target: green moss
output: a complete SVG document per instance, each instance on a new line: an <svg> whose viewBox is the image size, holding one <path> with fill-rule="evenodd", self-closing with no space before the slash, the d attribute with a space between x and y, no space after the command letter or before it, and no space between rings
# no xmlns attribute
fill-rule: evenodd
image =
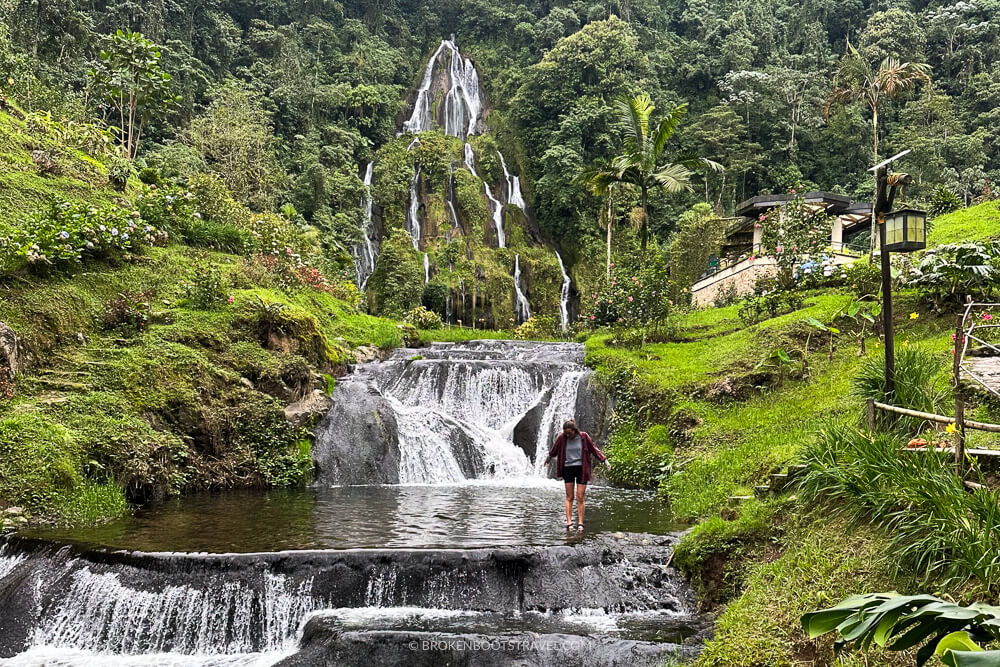
<svg viewBox="0 0 1000 667"><path fill-rule="evenodd" d="M927 236L928 247L952 243L961 243L994 240L1000 237L1000 204L995 201L987 201L977 205L937 217L933 221L931 230Z"/></svg>
<svg viewBox="0 0 1000 667"><path fill-rule="evenodd" d="M727 607L716 623L716 634L707 644L695 664L701 667L790 667L803 664L884 666L912 664L913 656L888 654L875 650L863 656L835 659L832 638L810 641L802 632L799 619L803 612L834 605L850 595L863 592L911 588L915 583L893 579L886 565L884 539L877 532L851 527L839 520L807 519L790 528L781 542L782 551L779 557L762 560L750 567L745 578L746 591Z"/></svg>
<svg viewBox="0 0 1000 667"><path fill-rule="evenodd" d="M17 413L0 419L0 496L10 505L23 506L31 515L51 512L53 508L65 508L71 503L74 493L83 484L80 472L80 447L71 430L38 414Z"/></svg>
<svg viewBox="0 0 1000 667"><path fill-rule="evenodd" d="M631 488L655 489L668 470L673 458L674 448L669 428L661 424L654 425L641 432L634 423L629 422L616 429L610 439L605 451L612 463L608 476L613 483Z"/></svg>

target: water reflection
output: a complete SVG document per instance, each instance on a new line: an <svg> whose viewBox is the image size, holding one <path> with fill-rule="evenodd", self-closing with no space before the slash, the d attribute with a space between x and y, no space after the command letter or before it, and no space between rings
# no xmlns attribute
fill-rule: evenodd
<svg viewBox="0 0 1000 667"><path fill-rule="evenodd" d="M476 481L453 485L408 485L318 487L294 490L238 491L188 496L140 509L132 516L103 526L72 530L35 530L30 535L141 551L250 552L296 549L484 547L510 545L552 545L582 540L607 531L666 533L677 529L665 505L651 493L592 486L588 492L585 535L567 537L563 519L563 486L556 481L539 479L526 487Z"/></svg>

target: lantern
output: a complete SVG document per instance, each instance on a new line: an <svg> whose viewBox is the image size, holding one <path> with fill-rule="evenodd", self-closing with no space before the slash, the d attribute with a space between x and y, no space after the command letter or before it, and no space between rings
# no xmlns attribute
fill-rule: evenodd
<svg viewBox="0 0 1000 667"><path fill-rule="evenodd" d="M914 209L901 209L884 215L886 250L893 252L910 252L924 249L926 245L925 235L926 219L926 212Z"/></svg>

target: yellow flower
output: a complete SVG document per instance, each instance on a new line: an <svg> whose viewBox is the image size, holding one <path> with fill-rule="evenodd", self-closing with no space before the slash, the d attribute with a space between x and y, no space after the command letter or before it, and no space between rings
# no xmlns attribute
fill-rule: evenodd
<svg viewBox="0 0 1000 667"><path fill-rule="evenodd" d="M919 314L916 312L912 312L909 317L910 317L911 320L915 320L919 318Z"/></svg>
<svg viewBox="0 0 1000 667"><path fill-rule="evenodd" d="M904 340L903 343L903 347L908 347L909 344L908 340Z"/></svg>
<svg viewBox="0 0 1000 667"><path fill-rule="evenodd" d="M946 429L945 429L947 433L952 434L956 433L957 429L954 423L951 423L947 425Z"/></svg>

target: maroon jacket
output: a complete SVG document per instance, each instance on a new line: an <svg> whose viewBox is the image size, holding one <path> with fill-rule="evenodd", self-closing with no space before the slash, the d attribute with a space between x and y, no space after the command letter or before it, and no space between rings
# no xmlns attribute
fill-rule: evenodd
<svg viewBox="0 0 1000 667"><path fill-rule="evenodd" d="M607 458L596 445L587 432L580 431L583 449L582 464L582 483L587 484L591 476L591 454L597 457L600 461L605 462ZM557 475L561 477L563 473L563 467L565 456L567 439L561 432L548 452L548 458L557 457Z"/></svg>

